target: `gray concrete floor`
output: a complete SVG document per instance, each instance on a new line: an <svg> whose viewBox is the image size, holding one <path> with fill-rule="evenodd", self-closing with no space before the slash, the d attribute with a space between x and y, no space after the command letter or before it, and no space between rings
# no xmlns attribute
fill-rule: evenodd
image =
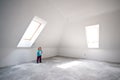
<svg viewBox="0 0 120 80"><path fill-rule="evenodd" d="M27 63L23 64L0 69L0 80L120 80L120 64L112 64L103 62L88 60L79 59L75 59L60 57L55 57L51 58L43 60L43 63L38 64L34 62Z"/></svg>

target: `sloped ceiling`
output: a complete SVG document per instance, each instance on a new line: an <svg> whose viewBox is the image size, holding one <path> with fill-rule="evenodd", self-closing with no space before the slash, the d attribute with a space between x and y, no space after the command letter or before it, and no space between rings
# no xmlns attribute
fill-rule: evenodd
<svg viewBox="0 0 120 80"><path fill-rule="evenodd" d="M1 0L0 11L0 43L0 47L3 48L7 47L8 48L16 48L17 45L24 33L33 17L36 16L37 16L47 21L47 24L42 32L35 43L32 47L37 47L41 45L41 46L46 47L57 47L61 34L62 27L64 23L65 19L64 18L48 0L3 0L3 1Z"/></svg>
<svg viewBox="0 0 120 80"><path fill-rule="evenodd" d="M67 18L71 21L74 19L79 19L77 18L82 19L88 17L89 17L102 14L103 13L109 12L120 8L120 0L50 0L54 5L60 12L62 15L63 13L63 16Z"/></svg>
<svg viewBox="0 0 120 80"><path fill-rule="evenodd" d="M1 0L0 3L0 46L1 48L6 47L10 47L8 48L15 47L16 47L19 41L23 35L33 17L36 16L37 16L47 21L47 25L46 26L34 44L33 47L37 47L41 45L41 46L48 47L56 47L58 46L61 39L63 29L67 26L64 26L64 24L68 21L78 21L83 19L89 17L102 14L103 13L118 9L120 8L120 0Z"/></svg>

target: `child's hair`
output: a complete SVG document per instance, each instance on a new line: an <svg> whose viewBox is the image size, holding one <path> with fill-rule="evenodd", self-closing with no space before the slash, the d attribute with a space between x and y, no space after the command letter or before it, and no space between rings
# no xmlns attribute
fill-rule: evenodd
<svg viewBox="0 0 120 80"><path fill-rule="evenodd" d="M41 50L43 48L39 47L38 46L38 50Z"/></svg>

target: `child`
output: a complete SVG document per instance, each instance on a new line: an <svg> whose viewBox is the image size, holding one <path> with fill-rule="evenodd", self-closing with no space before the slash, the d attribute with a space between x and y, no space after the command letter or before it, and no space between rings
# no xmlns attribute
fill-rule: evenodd
<svg viewBox="0 0 120 80"><path fill-rule="evenodd" d="M37 53L37 63L41 62L40 63L42 62L41 57L42 59L42 49L43 48L39 47Z"/></svg>

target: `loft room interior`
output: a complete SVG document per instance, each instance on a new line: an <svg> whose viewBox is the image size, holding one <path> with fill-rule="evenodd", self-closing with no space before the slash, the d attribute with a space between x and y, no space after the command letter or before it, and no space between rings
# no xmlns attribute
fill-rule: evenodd
<svg viewBox="0 0 120 80"><path fill-rule="evenodd" d="M89 80L119 80L120 78L120 35L119 37L120 31L120 0L0 0L0 80ZM36 63L37 53L37 49L42 46L42 63Z"/></svg>

